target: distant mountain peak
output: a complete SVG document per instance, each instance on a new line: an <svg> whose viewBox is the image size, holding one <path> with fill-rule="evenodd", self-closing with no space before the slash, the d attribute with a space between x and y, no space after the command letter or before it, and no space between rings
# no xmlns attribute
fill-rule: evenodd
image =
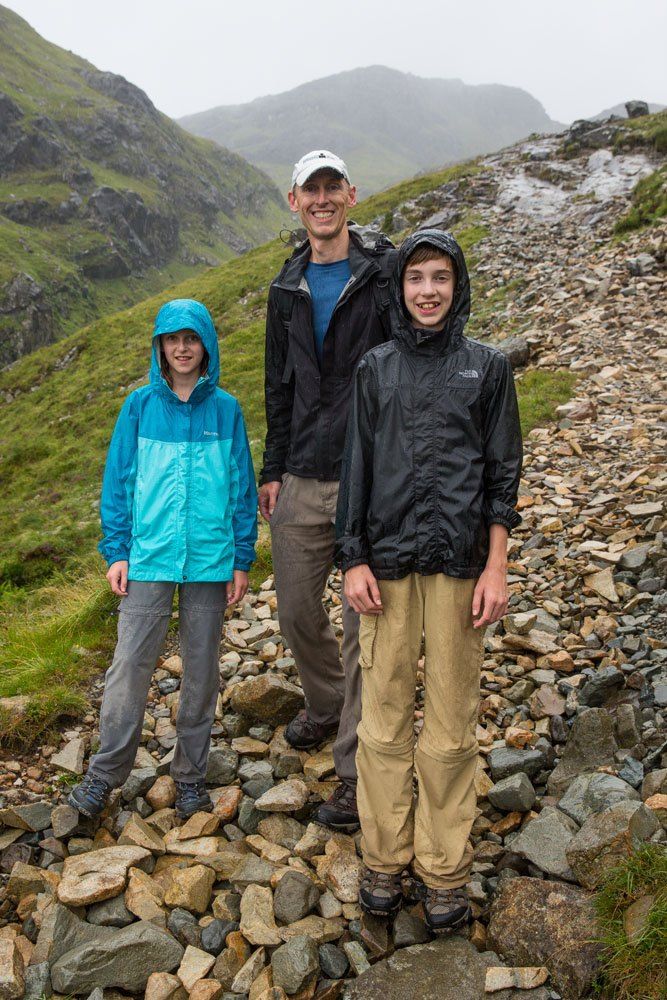
<svg viewBox="0 0 667 1000"><path fill-rule="evenodd" d="M247 104L220 106L178 120L189 131L224 144L267 172L284 189L288 186L293 162L308 148L332 148L347 160L360 193L365 195L417 173L506 146L534 132L549 132L559 130L536 99L520 88L492 84L468 85L459 79L426 78L379 64L347 70L311 81L284 92L257 98Z"/></svg>

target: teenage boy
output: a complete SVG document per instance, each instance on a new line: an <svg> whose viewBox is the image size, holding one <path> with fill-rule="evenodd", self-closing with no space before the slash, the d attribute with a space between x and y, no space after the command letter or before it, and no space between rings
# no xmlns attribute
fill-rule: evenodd
<svg viewBox="0 0 667 1000"><path fill-rule="evenodd" d="M510 364L500 352L463 336L470 306L470 286L463 252L450 234L427 229L408 237L400 249L390 287L393 340L368 352L357 369L341 481L337 521L337 560L345 574L344 591L352 607L361 613L362 716L358 731L358 798L365 869L359 900L365 911L386 916L396 911L401 901L401 873L412 864L412 884L424 902L427 923L434 931L450 929L470 919L466 887L472 856L468 839L475 812L476 728L484 627L503 616L507 608L506 555L508 532L521 521L515 509L522 455L518 409ZM416 669L424 635L425 645L425 696L423 728L415 745L413 729ZM413 806L413 772L418 782L418 800Z"/></svg>
<svg viewBox="0 0 667 1000"><path fill-rule="evenodd" d="M315 816L318 821L338 830L357 830L355 755L360 706L358 615L343 598L342 665L337 640L321 599L333 564L335 537L334 524L341 462L354 368L365 352L389 338L388 281L396 252L389 241L376 232L367 232L347 221L348 210L356 204L356 191L343 160L325 149L307 153L295 166L288 200L307 232L307 238L288 260L270 287L267 312L265 374L267 433L259 496L260 512L270 525L273 561L281 629L294 655L305 696L305 709L286 727L285 738L296 749L310 749L337 732L333 756L340 785Z"/></svg>

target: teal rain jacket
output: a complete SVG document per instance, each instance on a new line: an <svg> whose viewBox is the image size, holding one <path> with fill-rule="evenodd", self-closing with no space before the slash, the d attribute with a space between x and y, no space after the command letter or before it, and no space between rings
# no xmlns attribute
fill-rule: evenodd
<svg viewBox="0 0 667 1000"><path fill-rule="evenodd" d="M107 456L101 500L103 539L98 548L109 564L119 560L129 560L129 580L179 582L219 582L232 580L234 569L248 571L255 557L254 545L257 537L256 498L253 469L243 417L237 400L218 387L219 355L216 330L206 307L194 300L181 299L168 302L158 311L153 334L150 382L131 393L121 408ZM199 379L187 403L180 400L160 374L159 335L184 329L192 330L200 336L209 357L208 372Z"/></svg>

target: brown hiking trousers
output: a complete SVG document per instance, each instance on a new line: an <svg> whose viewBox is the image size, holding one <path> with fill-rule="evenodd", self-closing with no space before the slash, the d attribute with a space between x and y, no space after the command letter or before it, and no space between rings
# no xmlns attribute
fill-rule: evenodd
<svg viewBox="0 0 667 1000"><path fill-rule="evenodd" d="M400 580L378 581L384 610L380 616L362 615L360 633L362 689L362 715L359 727L357 799L362 831L362 855L369 869L395 874L412 863L414 872L430 887L459 887L467 882L472 858L469 836L476 809L474 781L478 749L476 734L483 632L473 629L471 609L475 580L456 579L439 574L425 576L414 573ZM423 727L415 746L414 709L417 665L424 635L425 647L425 698ZM413 797L413 776L419 785L416 804Z"/></svg>
<svg viewBox="0 0 667 1000"><path fill-rule="evenodd" d="M356 781L357 726L360 718L361 696L358 635L359 617L343 597L343 639L341 651L322 601L327 579L333 568L336 505L339 485L337 481L322 481L304 478L285 473L275 509L270 521L273 565L281 631L292 651L304 692L307 714L318 724L340 723L334 749L334 761L338 778L348 782Z"/></svg>

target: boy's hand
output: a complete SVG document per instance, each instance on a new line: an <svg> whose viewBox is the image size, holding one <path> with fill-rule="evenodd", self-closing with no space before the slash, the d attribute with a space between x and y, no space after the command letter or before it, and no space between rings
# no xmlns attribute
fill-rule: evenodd
<svg viewBox="0 0 667 1000"><path fill-rule="evenodd" d="M111 564L105 576L109 582L113 593L122 597L127 595L127 581L129 564L127 560L120 560Z"/></svg>
<svg viewBox="0 0 667 1000"><path fill-rule="evenodd" d="M259 509L261 516L269 522L275 508L279 493L282 485L281 481L272 481L262 485L259 490Z"/></svg>
<svg viewBox="0 0 667 1000"><path fill-rule="evenodd" d="M227 582L226 589L227 605L229 606L234 604L241 600L245 595L248 589L249 584L248 573L240 570L234 570L232 581Z"/></svg>
<svg viewBox="0 0 667 1000"><path fill-rule="evenodd" d="M377 581L367 564L361 564L346 571L344 577L344 593L350 605L356 612L365 614L378 615L383 611L380 593Z"/></svg>
<svg viewBox="0 0 667 1000"><path fill-rule="evenodd" d="M474 628L484 628L504 616L507 610L509 597L507 582L507 573L505 567L496 567L488 564L479 578L473 596L472 608L473 624Z"/></svg>

